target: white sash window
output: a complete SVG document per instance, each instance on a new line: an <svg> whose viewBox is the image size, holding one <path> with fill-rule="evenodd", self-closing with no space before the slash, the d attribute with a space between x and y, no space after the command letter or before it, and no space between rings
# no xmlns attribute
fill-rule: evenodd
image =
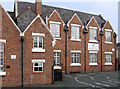
<svg viewBox="0 0 120 89"><path fill-rule="evenodd" d="M54 52L54 61L55 65L54 63L55 66L60 66L60 52Z"/></svg>
<svg viewBox="0 0 120 89"><path fill-rule="evenodd" d="M53 37L58 38L60 38L60 24L52 23L50 25L50 31L53 36Z"/></svg>
<svg viewBox="0 0 120 89"><path fill-rule="evenodd" d="M111 32L109 31L105 31L105 41L107 42L111 42Z"/></svg>
<svg viewBox="0 0 120 89"><path fill-rule="evenodd" d="M90 53L90 58L89 56L90 60L90 63L97 63L97 53Z"/></svg>
<svg viewBox="0 0 120 89"><path fill-rule="evenodd" d="M90 40L96 41L97 39L97 29L90 29Z"/></svg>
<svg viewBox="0 0 120 89"><path fill-rule="evenodd" d="M71 63L80 63L80 53L73 53L75 52L71 53Z"/></svg>
<svg viewBox="0 0 120 89"><path fill-rule="evenodd" d="M111 54L105 54L105 63L111 63Z"/></svg>
<svg viewBox="0 0 120 89"><path fill-rule="evenodd" d="M43 48L43 37L38 36L34 36L34 48Z"/></svg>
<svg viewBox="0 0 120 89"><path fill-rule="evenodd" d="M71 26L71 39L80 39L80 27L78 26Z"/></svg>
<svg viewBox="0 0 120 89"><path fill-rule="evenodd" d="M0 72L3 72L4 70L4 43L2 42L0 42Z"/></svg>

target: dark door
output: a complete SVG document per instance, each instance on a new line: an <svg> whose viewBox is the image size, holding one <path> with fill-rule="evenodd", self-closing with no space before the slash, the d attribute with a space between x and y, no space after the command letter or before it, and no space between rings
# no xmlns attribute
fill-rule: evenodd
<svg viewBox="0 0 120 89"><path fill-rule="evenodd" d="M58 69L55 69L54 72L54 81L62 81L62 70Z"/></svg>

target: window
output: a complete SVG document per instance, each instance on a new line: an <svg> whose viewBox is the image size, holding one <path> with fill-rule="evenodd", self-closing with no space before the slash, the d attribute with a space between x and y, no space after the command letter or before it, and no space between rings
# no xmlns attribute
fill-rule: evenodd
<svg viewBox="0 0 120 89"><path fill-rule="evenodd" d="M97 29L90 29L90 40L95 40L96 42L97 38Z"/></svg>
<svg viewBox="0 0 120 89"><path fill-rule="evenodd" d="M109 31L105 31L105 41L107 42L111 42L111 32Z"/></svg>
<svg viewBox="0 0 120 89"><path fill-rule="evenodd" d="M90 63L97 63L97 53L90 53Z"/></svg>
<svg viewBox="0 0 120 89"><path fill-rule="evenodd" d="M34 36L34 48L43 48L43 37L38 36Z"/></svg>
<svg viewBox="0 0 120 89"><path fill-rule="evenodd" d="M80 27L76 26L71 26L71 39L80 39Z"/></svg>
<svg viewBox="0 0 120 89"><path fill-rule="evenodd" d="M4 43L2 42L0 42L0 72L3 72L4 70Z"/></svg>
<svg viewBox="0 0 120 89"><path fill-rule="evenodd" d="M105 54L105 63L111 63L111 54Z"/></svg>
<svg viewBox="0 0 120 89"><path fill-rule="evenodd" d="M80 53L71 53L71 63L80 63Z"/></svg>
<svg viewBox="0 0 120 89"><path fill-rule="evenodd" d="M55 64L54 65L56 66L60 66L60 52L54 52L54 60Z"/></svg>
<svg viewBox="0 0 120 89"><path fill-rule="evenodd" d="M43 72L43 62L38 62L40 63L33 63L33 71L36 72Z"/></svg>
<svg viewBox="0 0 120 89"><path fill-rule="evenodd" d="M50 29L52 36L56 38L60 38L60 24L51 23L50 25Z"/></svg>

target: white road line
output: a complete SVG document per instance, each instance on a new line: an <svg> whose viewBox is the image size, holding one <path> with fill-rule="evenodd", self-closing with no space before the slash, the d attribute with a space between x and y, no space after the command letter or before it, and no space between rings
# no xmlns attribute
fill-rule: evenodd
<svg viewBox="0 0 120 89"><path fill-rule="evenodd" d="M93 79L95 78L91 77L92 80L95 80Z"/></svg>
<svg viewBox="0 0 120 89"><path fill-rule="evenodd" d="M108 79L109 82L120 83L120 82L109 80Z"/></svg>
<svg viewBox="0 0 120 89"><path fill-rule="evenodd" d="M70 78L74 78L68 75L64 75Z"/></svg>
<svg viewBox="0 0 120 89"><path fill-rule="evenodd" d="M96 82L95 83L95 84L104 86L109 87L111 86L109 85Z"/></svg>
<svg viewBox="0 0 120 89"><path fill-rule="evenodd" d="M100 82L109 84L113 85L115 85L117 84L109 82L103 81Z"/></svg>
<svg viewBox="0 0 120 89"><path fill-rule="evenodd" d="M90 86L94 88L95 86L91 84L90 84L80 81L76 78L80 77L78 75L75 79L76 81L85 85L86 85Z"/></svg>
<svg viewBox="0 0 120 89"><path fill-rule="evenodd" d="M96 88L105 89L105 88L99 86L95 86Z"/></svg>

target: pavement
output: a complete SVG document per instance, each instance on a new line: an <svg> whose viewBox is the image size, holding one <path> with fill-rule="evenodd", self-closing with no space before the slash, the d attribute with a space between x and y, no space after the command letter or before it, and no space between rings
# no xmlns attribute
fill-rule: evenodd
<svg viewBox="0 0 120 89"><path fill-rule="evenodd" d="M62 82L55 82L54 84L50 84L46 85L47 84L43 85L31 86L29 87L54 87L52 88L59 87L67 87L72 88L70 87L75 88L75 87L78 88L93 89L93 88L97 89L95 88L100 89L106 89L113 88L115 89L120 87L120 76L117 75L120 75L120 71L118 72L114 71L112 72L104 72L88 73L74 73L66 75L64 77Z"/></svg>

